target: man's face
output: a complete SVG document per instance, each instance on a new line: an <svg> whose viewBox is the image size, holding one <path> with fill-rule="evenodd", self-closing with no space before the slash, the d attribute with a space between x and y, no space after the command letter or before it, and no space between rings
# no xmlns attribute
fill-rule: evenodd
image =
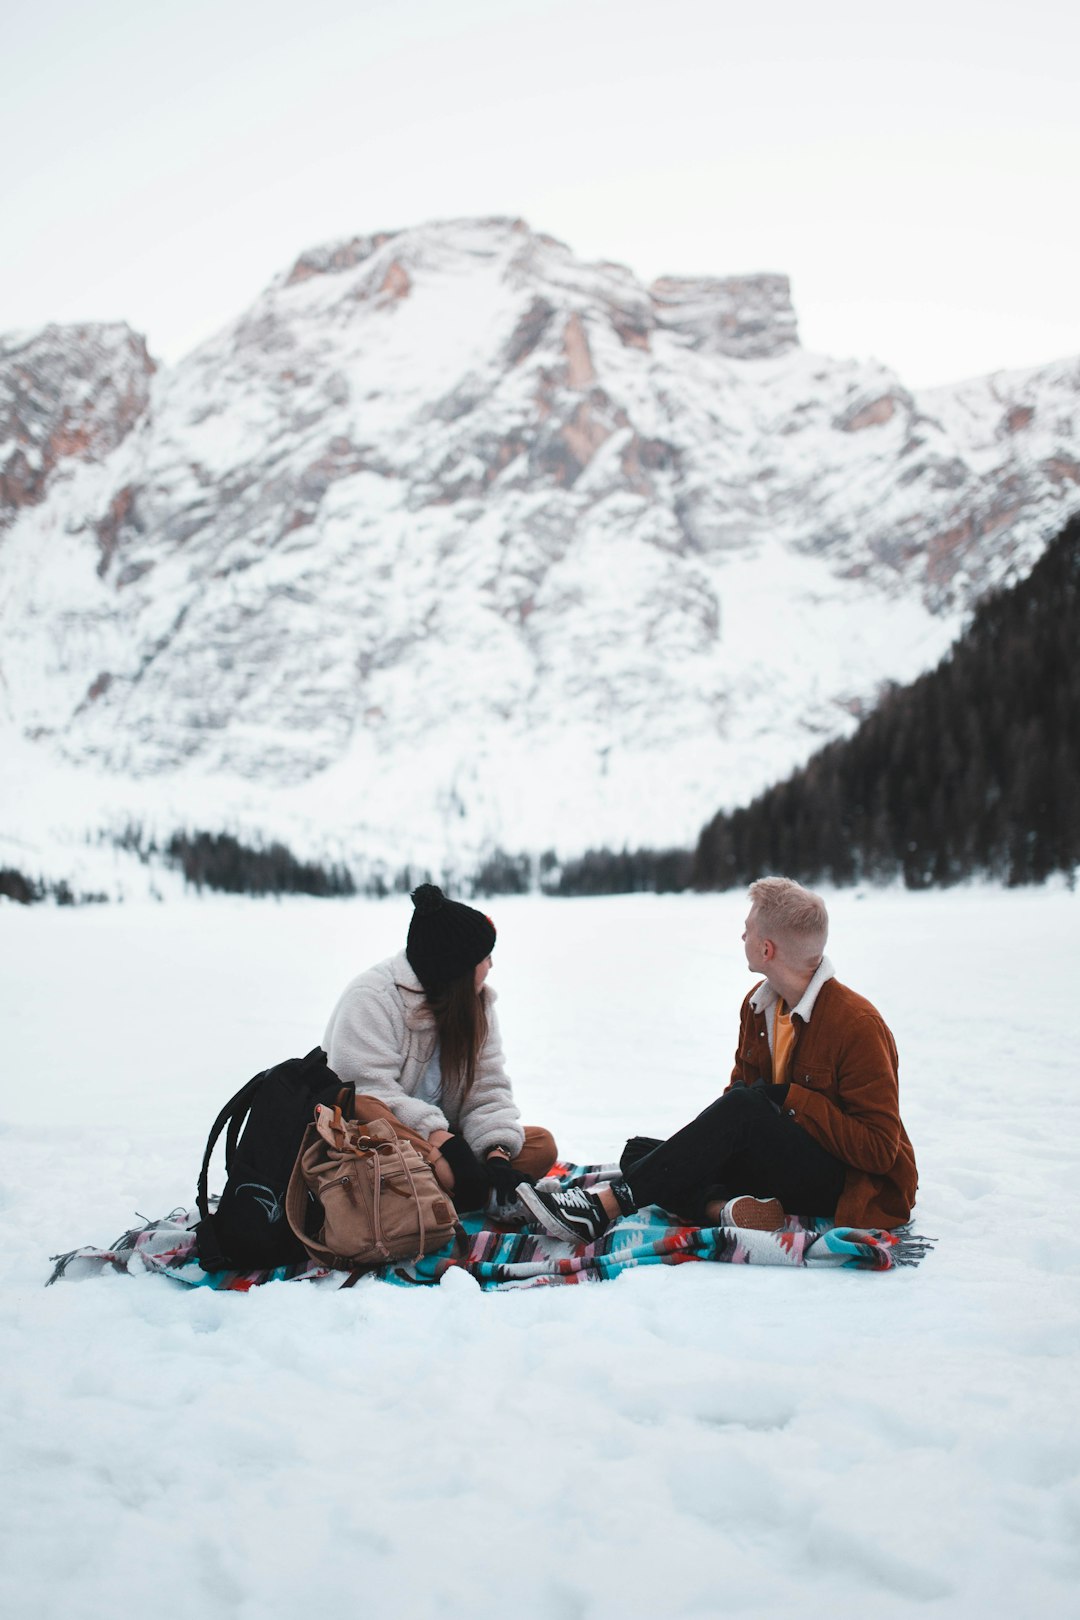
<svg viewBox="0 0 1080 1620"><path fill-rule="evenodd" d="M764 937L759 929L758 916L758 908L754 905L746 919L742 936L747 964L752 971L761 972L763 967L762 952Z"/></svg>

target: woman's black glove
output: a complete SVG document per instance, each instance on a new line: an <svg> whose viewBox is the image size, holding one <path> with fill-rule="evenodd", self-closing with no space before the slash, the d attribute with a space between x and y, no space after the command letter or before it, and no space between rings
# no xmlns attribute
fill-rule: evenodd
<svg viewBox="0 0 1080 1620"><path fill-rule="evenodd" d="M442 1144L439 1151L453 1173L454 1183L451 1195L459 1214L482 1208L487 1198L489 1185L486 1166L480 1162L462 1135L455 1134L448 1137Z"/></svg>
<svg viewBox="0 0 1080 1620"><path fill-rule="evenodd" d="M464 1137L459 1134L452 1134L440 1146L439 1151L450 1167L454 1175L455 1184L477 1178L483 1178L483 1170L478 1159Z"/></svg>
<svg viewBox="0 0 1080 1620"><path fill-rule="evenodd" d="M517 1169L509 1160L497 1154L488 1157L485 1161L485 1166L491 1187L495 1191L497 1202L501 1205L512 1205L515 1201L517 1188L523 1181L535 1186L535 1179Z"/></svg>
<svg viewBox="0 0 1080 1620"><path fill-rule="evenodd" d="M787 1098L789 1087L789 1083L775 1083L767 1084L759 1081L751 1090L760 1091L766 1096L770 1103L778 1109L782 1109Z"/></svg>

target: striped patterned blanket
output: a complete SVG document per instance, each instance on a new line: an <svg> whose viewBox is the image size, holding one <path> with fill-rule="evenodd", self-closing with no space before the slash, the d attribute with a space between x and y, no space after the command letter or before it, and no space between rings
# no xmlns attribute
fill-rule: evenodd
<svg viewBox="0 0 1080 1620"><path fill-rule="evenodd" d="M391 1264L369 1273L384 1282L405 1286L436 1284L451 1268L461 1268L487 1290L601 1282L636 1267L706 1261L813 1268L842 1267L881 1271L919 1263L933 1241L904 1230L893 1232L836 1227L819 1218L790 1217L783 1231L768 1233L683 1225L654 1206L618 1220L595 1244L575 1246L479 1215L465 1217L452 1244L417 1262ZM205 1273L195 1257L196 1210L176 1209L167 1216L127 1231L107 1249L83 1247L55 1257L49 1282L94 1275L110 1269L136 1274L157 1273L185 1285L244 1291L271 1280L306 1281L345 1287L356 1280L311 1263L252 1273ZM582 1166L559 1162L550 1174L565 1184L592 1185L618 1174L616 1166Z"/></svg>

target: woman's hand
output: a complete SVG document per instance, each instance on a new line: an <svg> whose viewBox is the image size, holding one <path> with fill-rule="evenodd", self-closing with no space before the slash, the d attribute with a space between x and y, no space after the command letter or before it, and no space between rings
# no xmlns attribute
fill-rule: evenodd
<svg viewBox="0 0 1080 1620"><path fill-rule="evenodd" d="M505 1205L514 1204L516 1197L516 1188L524 1181L534 1184L533 1178L516 1169L505 1151L496 1149L486 1155L485 1166L490 1183L496 1194L498 1203Z"/></svg>

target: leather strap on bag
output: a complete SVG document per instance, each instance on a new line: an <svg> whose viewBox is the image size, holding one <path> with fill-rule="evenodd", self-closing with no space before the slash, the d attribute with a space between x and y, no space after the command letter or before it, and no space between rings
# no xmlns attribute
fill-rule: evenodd
<svg viewBox="0 0 1080 1620"><path fill-rule="evenodd" d="M305 1220L309 1194L309 1190L301 1169L302 1160L308 1148L318 1133L314 1124L309 1124L306 1129L286 1190L285 1213L290 1228L308 1251L321 1250L328 1257L332 1253L307 1234Z"/></svg>

